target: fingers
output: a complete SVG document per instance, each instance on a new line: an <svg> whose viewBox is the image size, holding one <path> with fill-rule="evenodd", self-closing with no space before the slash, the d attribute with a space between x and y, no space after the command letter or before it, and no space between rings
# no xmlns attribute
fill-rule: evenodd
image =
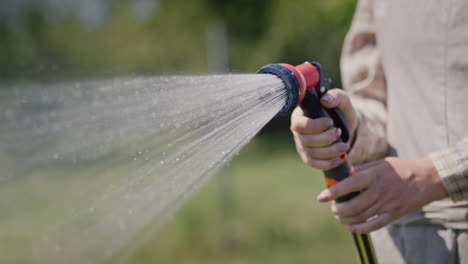
<svg viewBox="0 0 468 264"><path fill-rule="evenodd" d="M392 215L389 213L382 213L376 216L377 217L372 218L365 222L360 224L352 225L348 227L349 231L356 233L368 233L379 229L385 226L391 222L392 220Z"/></svg>
<svg viewBox="0 0 468 264"><path fill-rule="evenodd" d="M321 98L321 102L324 107L329 108L333 108L337 107L343 114L348 124L350 131L355 131L357 124L357 115L352 105L350 98L346 92L340 89L331 89Z"/></svg>
<svg viewBox="0 0 468 264"><path fill-rule="evenodd" d="M317 199L321 202L326 202L337 199L337 198L345 195L352 192L359 191L366 189L371 183L373 179L373 174L364 172L361 172L349 177L335 185L328 188L318 195Z"/></svg>
<svg viewBox="0 0 468 264"><path fill-rule="evenodd" d="M364 220L372 216L372 215L367 216L367 214L372 213L373 210L367 210L374 206L379 196L374 192L366 190L360 194L356 197L346 202L340 203L333 203L332 208L333 213L339 217L343 218L348 217L360 216L365 218ZM350 219L351 222L354 219Z"/></svg>
<svg viewBox="0 0 468 264"><path fill-rule="evenodd" d="M360 224L377 215L379 210L380 210L380 206L374 205L373 205L369 208L368 208L363 212L361 214L347 217L341 217L335 214L335 218L341 223L345 225L353 225Z"/></svg>
<svg viewBox="0 0 468 264"><path fill-rule="evenodd" d="M325 118L311 119L304 116L302 111L300 108L296 108L293 113L291 121L291 129L293 133L296 146L298 152L305 163L312 167L324 170L328 170L333 168L344 162L340 157L344 153L349 150L349 146L345 143L339 143L333 144L341 134L341 130L337 128L330 128L334 124L330 118Z"/></svg>
<svg viewBox="0 0 468 264"><path fill-rule="evenodd" d="M322 105L328 108L333 108L338 107L341 111L345 112L351 108L351 102L349 97L346 92L340 89L330 89L323 97L322 95L321 101Z"/></svg>
<svg viewBox="0 0 468 264"><path fill-rule="evenodd" d="M316 159L332 159L340 157L342 154L347 153L345 152L349 150L349 145L345 143L340 142L326 147L317 147L313 148L305 147L299 144L297 144L297 150L304 153L310 157Z"/></svg>
<svg viewBox="0 0 468 264"><path fill-rule="evenodd" d="M308 165L314 168L316 168L322 170L328 170L332 169L336 167L345 161L344 159L338 158L326 160L315 159L302 152L299 152L300 155L303 161Z"/></svg>
<svg viewBox="0 0 468 264"><path fill-rule="evenodd" d="M291 121L291 126L290 128L293 133L304 134L318 134L328 129L333 125L333 121L329 118L322 118L312 119L304 116L302 111L300 107L296 107L292 114Z"/></svg>
<svg viewBox="0 0 468 264"><path fill-rule="evenodd" d="M341 130L338 128L331 128L323 132L316 134L302 134L295 132L293 132L295 142L300 145L304 147L324 147L330 145L338 139L338 138L341 134Z"/></svg>

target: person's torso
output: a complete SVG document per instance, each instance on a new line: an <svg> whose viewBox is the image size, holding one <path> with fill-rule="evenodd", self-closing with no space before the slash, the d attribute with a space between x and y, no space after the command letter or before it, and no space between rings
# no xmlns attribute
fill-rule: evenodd
<svg viewBox="0 0 468 264"><path fill-rule="evenodd" d="M423 157L435 151L449 148L462 138L468 136L468 0L439 1L435 0L375 0L374 14L377 22L377 43L382 53L382 59L387 81L387 90L388 124L387 131L389 143L397 150L397 155L403 158L414 158ZM467 209L468 202L453 203L447 199L428 205L421 213L405 218L415 222L423 219L447 223L455 227L468 228Z"/></svg>

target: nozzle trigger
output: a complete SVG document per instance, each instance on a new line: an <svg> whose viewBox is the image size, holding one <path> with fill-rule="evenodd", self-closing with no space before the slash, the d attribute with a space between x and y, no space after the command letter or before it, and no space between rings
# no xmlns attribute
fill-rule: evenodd
<svg viewBox="0 0 468 264"><path fill-rule="evenodd" d="M350 135L348 127L342 113L336 108L329 109L324 107L325 110L333 121L334 122L334 126L339 128L343 131L340 137L343 142L348 142L350 138ZM314 89L319 99L329 91L332 82L331 79L325 77L324 69L319 63L315 62L311 62L317 69L319 73L319 80L317 84Z"/></svg>

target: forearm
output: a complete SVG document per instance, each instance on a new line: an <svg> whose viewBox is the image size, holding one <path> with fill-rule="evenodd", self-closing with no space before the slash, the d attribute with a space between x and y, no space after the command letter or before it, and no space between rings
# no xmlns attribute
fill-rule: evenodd
<svg viewBox="0 0 468 264"><path fill-rule="evenodd" d="M388 144L386 138L386 129L387 115L385 107L381 102L375 100L360 98L353 95L352 101L357 113L359 125L354 135L355 138L351 148L348 154L349 160L351 164L356 165L383 158L388 155Z"/></svg>
<svg viewBox="0 0 468 264"><path fill-rule="evenodd" d="M379 159L387 155L388 151L388 144L386 140L386 129L387 115L386 104L387 98L385 74L382 65L380 50L377 45L375 30L375 24L373 12L373 1L361 0L358 5L352 26L345 39L341 60L341 70L344 89L350 94L351 101L358 115L359 123L359 127L356 134L354 135L356 139L349 153L349 160L351 164L355 165Z"/></svg>

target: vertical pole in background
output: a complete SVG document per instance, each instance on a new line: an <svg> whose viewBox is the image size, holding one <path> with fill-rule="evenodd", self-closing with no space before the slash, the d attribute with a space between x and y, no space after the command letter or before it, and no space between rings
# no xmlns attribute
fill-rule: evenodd
<svg viewBox="0 0 468 264"><path fill-rule="evenodd" d="M234 251L237 247L237 229L235 221L236 210L235 203L235 195L233 174L228 166L218 173L217 179L218 183L218 189L220 212L223 226L222 243L227 251ZM207 31L207 60L210 71L214 73L225 73L229 72L229 55L228 34L226 26L222 21L218 21L210 26Z"/></svg>
<svg viewBox="0 0 468 264"><path fill-rule="evenodd" d="M228 34L226 26L223 22L217 22L214 23L208 28L207 33L207 53L208 65L211 72L218 73L227 73L229 70L229 53L228 38Z"/></svg>

